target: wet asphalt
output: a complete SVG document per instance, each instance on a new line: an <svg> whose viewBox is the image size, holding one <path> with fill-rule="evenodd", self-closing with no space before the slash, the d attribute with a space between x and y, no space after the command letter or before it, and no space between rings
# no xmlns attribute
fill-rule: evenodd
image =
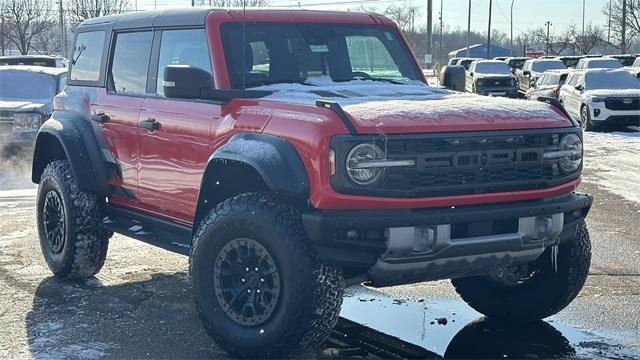
<svg viewBox="0 0 640 360"><path fill-rule="evenodd" d="M596 358L629 359L640 358L640 238L640 204L624 200L592 183L584 182L580 190L594 195L596 200L588 219L593 248L592 268L585 287L577 299L564 311L544 321L529 324L497 323L484 318L459 299L448 281L442 281L380 289L359 286L348 289L339 324L333 335L317 354L307 354L325 358L402 358ZM0 166L0 358L98 358L111 359L134 358L164 359L229 358L207 336L196 315L187 282L187 258L118 235L112 238L105 267L97 277L81 282L64 281L52 277L40 253L35 224L34 206L35 192L22 168L9 168Z"/></svg>

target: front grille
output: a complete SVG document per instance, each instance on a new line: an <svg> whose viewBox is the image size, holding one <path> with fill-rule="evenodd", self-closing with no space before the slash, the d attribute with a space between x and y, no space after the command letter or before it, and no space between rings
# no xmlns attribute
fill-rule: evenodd
<svg viewBox="0 0 640 360"><path fill-rule="evenodd" d="M550 183L566 176L560 172L555 161L544 161L543 156L545 150L556 150L560 139L559 134L536 134L538 135L497 136L469 138L405 139L394 140L390 138L387 143L388 159L416 159L416 166L409 168L390 168L385 179L376 189L389 193L395 192L399 195L412 197L471 194L538 189L549 187Z"/></svg>
<svg viewBox="0 0 640 360"><path fill-rule="evenodd" d="M628 111L636 110L640 111L640 98L622 97L610 97L605 99L605 108L612 110L630 110Z"/></svg>
<svg viewBox="0 0 640 360"><path fill-rule="evenodd" d="M507 78L484 78L486 79L482 79L483 83L482 87L507 87L511 86L511 79Z"/></svg>

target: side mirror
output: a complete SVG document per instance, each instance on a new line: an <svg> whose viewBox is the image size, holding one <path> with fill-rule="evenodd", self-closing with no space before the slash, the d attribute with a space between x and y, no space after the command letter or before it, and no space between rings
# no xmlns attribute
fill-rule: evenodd
<svg viewBox="0 0 640 360"><path fill-rule="evenodd" d="M583 85L579 84L577 84L576 86L575 84L575 89L578 91L583 91L584 89Z"/></svg>
<svg viewBox="0 0 640 360"><path fill-rule="evenodd" d="M531 74L531 72L529 71L525 71L527 70L523 71L523 75L528 76L532 75Z"/></svg>
<svg viewBox="0 0 640 360"><path fill-rule="evenodd" d="M210 73L200 68L187 65L172 64L167 66L164 71L163 84L164 95L169 98L196 99L204 99L207 94L213 89L213 84L212 77Z"/></svg>
<svg viewBox="0 0 640 360"><path fill-rule="evenodd" d="M472 78L474 76L474 72L470 72L469 76L470 75Z"/></svg>
<svg viewBox="0 0 640 360"><path fill-rule="evenodd" d="M167 98L185 99L197 99L227 102L236 98L258 98L270 95L270 91L244 90L219 90L213 88L213 79L210 73L200 68L188 65L172 64L165 67L163 79L163 87L164 93Z"/></svg>

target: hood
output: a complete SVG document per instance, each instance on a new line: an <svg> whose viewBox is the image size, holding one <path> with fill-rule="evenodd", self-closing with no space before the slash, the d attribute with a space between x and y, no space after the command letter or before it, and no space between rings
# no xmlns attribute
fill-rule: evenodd
<svg viewBox="0 0 640 360"><path fill-rule="evenodd" d="M589 90L585 91L583 95L587 96L610 97L640 97L640 89L599 89L595 90Z"/></svg>
<svg viewBox="0 0 640 360"><path fill-rule="evenodd" d="M512 74L500 74L480 73L475 73L474 76L475 79L484 79L488 78L499 79L509 79L514 78L516 77Z"/></svg>
<svg viewBox="0 0 640 360"><path fill-rule="evenodd" d="M540 102L488 97L472 94L465 94L427 86L420 82L407 82L401 85L379 82L358 80L345 83L317 83L313 85L293 84L279 84L259 87L255 89L274 91L274 93L264 98L266 100L304 104L315 106L315 101L322 98L338 102L353 121L357 131L362 134L381 133L394 134L409 133L444 132L498 130L563 127L572 126L572 122L547 104Z"/></svg>
<svg viewBox="0 0 640 360"><path fill-rule="evenodd" d="M41 100L17 100L9 99L7 100L0 100L0 111L23 112L30 112L51 113L51 104L45 102Z"/></svg>

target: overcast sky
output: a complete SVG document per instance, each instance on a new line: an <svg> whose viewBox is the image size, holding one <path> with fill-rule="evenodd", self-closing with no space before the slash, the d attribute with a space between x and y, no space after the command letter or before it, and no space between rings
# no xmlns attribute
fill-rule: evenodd
<svg viewBox="0 0 640 360"><path fill-rule="evenodd" d="M518 35L522 31L544 25L546 21L552 21L551 31L561 31L572 23L580 28L582 24L582 0L514 0L514 35ZM401 4L403 0L300 0L301 8L332 10L345 10L349 8L357 8L362 5L369 7L376 7L381 11L391 4ZM467 25L468 0L444 0L444 22L447 27L466 29ZM508 34L510 26L510 8L512 0L493 0L493 27ZM486 33L487 27L489 0L472 0L472 29ZM584 0L586 4L586 23L592 22L606 26L608 20L602 13L603 7L609 4L609 0ZM154 5L158 8L184 6L190 6L190 0L137 0L138 9L153 9ZM423 11L416 21L421 24L426 22L426 0L408 0L408 2L418 5L423 5ZM271 6L296 6L298 0L270 0ZM440 0L434 0L434 24L438 23L438 15L440 11ZM134 6L136 0L130 0Z"/></svg>

